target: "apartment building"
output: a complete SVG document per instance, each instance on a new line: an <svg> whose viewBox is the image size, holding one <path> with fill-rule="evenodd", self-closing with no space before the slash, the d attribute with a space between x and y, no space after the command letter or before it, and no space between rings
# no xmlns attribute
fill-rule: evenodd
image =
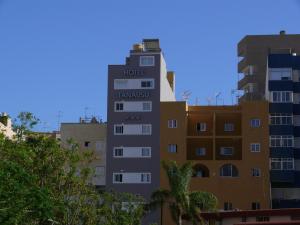
<svg viewBox="0 0 300 225"><path fill-rule="evenodd" d="M161 128L161 156L161 160L173 160L181 164L189 161L193 163L194 167L194 172L190 189L192 191L207 191L213 193L218 199L218 206L219 210L245 210L270 209L269 156L269 143L268 139L269 135L268 101L252 101L233 106L188 106L186 102L161 102L161 118L160 122ZM161 176L160 183L163 188L168 188L168 182L164 170L161 167ZM171 216L169 214L169 209L165 208L165 214L163 224L172 224Z"/></svg>
<svg viewBox="0 0 300 225"><path fill-rule="evenodd" d="M124 65L108 65L108 110L107 115L108 119L107 132L107 168L106 179L107 189L122 192L127 192L142 196L149 201L152 192L160 187L160 126L159 122L161 113L160 106L160 101L175 101L175 96L174 92L175 84L174 73L167 71L165 60L159 44L159 40L155 39L144 39L142 43L134 45ZM159 212L155 212L145 218L144 224L159 223Z"/></svg>
<svg viewBox="0 0 300 225"><path fill-rule="evenodd" d="M11 119L10 118L7 114L8 113L1 113L0 118L0 133L4 134L4 136L10 139L14 139L13 138L15 134L15 132L13 131Z"/></svg>
<svg viewBox="0 0 300 225"><path fill-rule="evenodd" d="M61 145L66 148L70 148L69 141L70 139L79 146L79 150L83 152L90 151L94 153L92 161L89 164L90 167L94 169L94 175L91 181L96 187L100 188L104 188L105 184L106 158L106 124L97 120L96 118L86 119L80 119L79 123L62 123L60 130L60 137Z"/></svg>
<svg viewBox="0 0 300 225"><path fill-rule="evenodd" d="M283 31L278 35L250 35L241 40L238 46L238 55L243 58L239 63L238 68L239 72L244 74L238 85L239 89L244 90L244 94L240 99L241 102L246 101L251 101L257 99L266 99L269 103L269 126L270 176L272 200L272 208L289 208L300 207L300 156L299 152L300 148L300 125L299 121L300 111L300 84L299 80L300 64L300 35L288 35Z"/></svg>

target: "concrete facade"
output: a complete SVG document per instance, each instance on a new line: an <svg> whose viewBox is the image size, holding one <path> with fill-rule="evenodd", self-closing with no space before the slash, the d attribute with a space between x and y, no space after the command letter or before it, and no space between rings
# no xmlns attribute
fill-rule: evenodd
<svg viewBox="0 0 300 225"><path fill-rule="evenodd" d="M95 170L95 174L91 182L98 187L102 189L105 185L106 157L106 124L97 122L94 119L94 122L88 121L82 121L78 123L62 123L60 131L61 145L65 148L69 148L68 140L72 139L79 146L79 150L83 152L86 151L90 151L94 153L93 159L88 165Z"/></svg>
<svg viewBox="0 0 300 225"><path fill-rule="evenodd" d="M161 160L173 160L180 164L190 161L194 163L194 175L191 181L190 191L207 191L215 194L218 199L218 206L219 210L234 210L236 209L247 210L253 209L253 205L256 204L258 208L267 209L271 207L270 197L269 168L269 147L268 138L269 134L268 125L268 102L264 101L258 101L254 102L246 102L236 106L189 106L184 102L161 102ZM221 174L221 168L225 165L230 165L236 168L238 174ZM174 224L169 214L169 209L165 207L164 212L163 224ZM164 171L161 167L161 187L168 188L168 182ZM232 154L225 155L221 153L221 147L228 147L233 148ZM233 125L233 130L229 131L224 131L224 126L229 123ZM260 145L259 150L253 151L250 146L255 143ZM259 126L253 127L251 124L252 119L259 120ZM170 120L176 120L177 127L169 127ZM176 152L169 149L169 145L177 145ZM199 130L199 123L205 124L205 129ZM258 169L260 173L254 176L253 169ZM204 153L199 154L199 148L204 149ZM224 208L230 203L231 208Z"/></svg>
<svg viewBox="0 0 300 225"><path fill-rule="evenodd" d="M174 83L174 76L168 76L166 65L158 40L154 39L145 39L142 44L136 44L130 52L130 56L126 58L126 64L122 65L109 65L108 70L108 99L107 160L107 171L106 176L107 190L112 190L120 192L127 192L142 196L149 201L152 192L160 187L160 114L160 101L175 101L175 96L172 87ZM159 212L155 212L145 218L144 224L159 223Z"/></svg>

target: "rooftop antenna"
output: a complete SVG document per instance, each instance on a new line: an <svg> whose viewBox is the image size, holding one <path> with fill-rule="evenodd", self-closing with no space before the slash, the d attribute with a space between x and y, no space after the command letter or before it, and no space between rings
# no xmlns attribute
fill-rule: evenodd
<svg viewBox="0 0 300 225"><path fill-rule="evenodd" d="M190 90L187 90L182 93L182 98L184 101L188 101L190 96L192 93Z"/></svg>
<svg viewBox="0 0 300 225"><path fill-rule="evenodd" d="M61 119L63 115L63 112L62 111L58 111L57 118L57 131L59 131Z"/></svg>
<svg viewBox="0 0 300 225"><path fill-rule="evenodd" d="M215 100L217 106L218 104L218 99L221 94L221 92L217 92L216 94L215 92Z"/></svg>

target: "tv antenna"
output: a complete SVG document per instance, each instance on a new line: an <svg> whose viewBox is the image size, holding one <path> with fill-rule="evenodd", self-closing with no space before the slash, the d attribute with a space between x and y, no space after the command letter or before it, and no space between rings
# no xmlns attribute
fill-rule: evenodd
<svg viewBox="0 0 300 225"><path fill-rule="evenodd" d="M188 101L190 96L192 93L190 90L187 90L182 93L182 98L184 101Z"/></svg>
<svg viewBox="0 0 300 225"><path fill-rule="evenodd" d="M58 111L57 118L57 131L59 131L60 127L61 119L63 115L63 112L62 111Z"/></svg>
<svg viewBox="0 0 300 225"><path fill-rule="evenodd" d="M217 92L216 94L215 92L215 102L217 106L218 104L218 99L221 94L221 92Z"/></svg>

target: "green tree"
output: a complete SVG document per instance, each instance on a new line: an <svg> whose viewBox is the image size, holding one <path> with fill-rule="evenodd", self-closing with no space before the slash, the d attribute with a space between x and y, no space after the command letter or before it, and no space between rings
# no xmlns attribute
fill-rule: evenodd
<svg viewBox="0 0 300 225"><path fill-rule="evenodd" d="M145 213L145 202L143 198L129 193L127 193L105 192L101 197L101 203L99 209L99 224L104 225L140 225L143 217Z"/></svg>
<svg viewBox="0 0 300 225"><path fill-rule="evenodd" d="M17 134L15 140L9 140L0 134L0 225L53 225L57 224L62 225L101 225L139 225L144 213L144 200L131 194L125 193L114 193L98 192L91 182L94 171L89 167L89 163L93 158L92 152L80 152L77 144L71 140L66 143L69 147L65 150L55 139L45 135L40 135L30 130L40 121L31 113L21 112L14 126Z"/></svg>
<svg viewBox="0 0 300 225"><path fill-rule="evenodd" d="M216 197L212 194L207 192L196 191L190 192L189 187L193 172L192 163L190 162L186 163L181 166L177 165L176 161L164 162L163 160L162 165L166 173L169 184L170 189L160 189L152 193L151 201L149 204L149 208L154 208L161 207L161 215L163 211L164 204L169 206L173 221L178 225L181 225L183 220L183 216L192 222L193 225L200 224L202 223L200 216L200 211L212 211L216 209L217 205L217 201Z"/></svg>

